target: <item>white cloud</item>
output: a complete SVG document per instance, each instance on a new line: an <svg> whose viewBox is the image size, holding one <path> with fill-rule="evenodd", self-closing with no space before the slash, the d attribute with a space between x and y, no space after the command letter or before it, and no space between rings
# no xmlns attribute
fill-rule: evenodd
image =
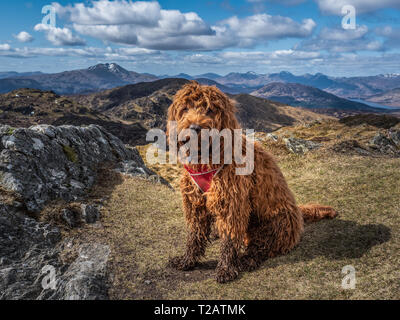
<svg viewBox="0 0 400 320"><path fill-rule="evenodd" d="M33 36L29 34L29 33L25 31L21 31L20 33L14 36L17 40L23 43L32 42L34 40Z"/></svg>
<svg viewBox="0 0 400 320"><path fill-rule="evenodd" d="M346 41L352 40L359 39L365 36L368 32L368 27L365 25L361 25L363 26L359 26L355 29L350 29L346 30L342 28L323 28L320 33L320 38L325 40Z"/></svg>
<svg viewBox="0 0 400 320"><path fill-rule="evenodd" d="M37 24L34 28L35 31L40 31L45 32L47 40L51 42L53 45L60 46L76 46L85 45L85 41L77 36L73 35L70 29L64 28L53 27L49 25L45 24Z"/></svg>
<svg viewBox="0 0 400 320"><path fill-rule="evenodd" d="M341 11L343 6L347 5L351 5L355 7L357 13L364 13L373 12L380 9L387 8L400 8L400 0L314 0L318 5L320 9L323 13L335 15L342 15Z"/></svg>
<svg viewBox="0 0 400 320"><path fill-rule="evenodd" d="M274 2L275 2L286 5L290 6L295 5L297 5L306 1L308 0L268 0ZM267 0L247 0L247 2L252 3L261 3L269 1Z"/></svg>
<svg viewBox="0 0 400 320"><path fill-rule="evenodd" d="M124 0L120 1L115 1L102 0L98 1L93 1L91 7L87 6L83 3L78 3L71 7L71 5L64 7L57 3L52 4L56 10L57 14L68 19L74 23L82 25L91 25L95 24L102 25L115 25L126 24L148 26L156 26L161 17L161 8L158 2L147 2L141 1L129 2Z"/></svg>
<svg viewBox="0 0 400 320"><path fill-rule="evenodd" d="M144 58L157 59L168 57L166 55L158 51L136 48L112 48L108 47L104 48L91 47L79 48L43 48L35 47L13 48L7 44L0 44L0 56L7 56L17 58L28 58L41 56L56 57L79 57L103 59L110 59L115 61L122 60L132 60L130 61L141 60Z"/></svg>
<svg viewBox="0 0 400 320"><path fill-rule="evenodd" d="M325 50L329 52L348 52L371 51L381 51L385 49L382 42L373 38L369 32L368 27L364 25L362 25L353 30L345 30L339 27L337 28L323 28L317 36L310 39L307 39L294 46L295 49L300 50L306 50L318 51Z"/></svg>
<svg viewBox="0 0 400 320"><path fill-rule="evenodd" d="M137 35L132 29L132 25L84 25L74 24L73 26L75 31L81 34L102 40L116 43L123 44L136 45L138 41Z"/></svg>
<svg viewBox="0 0 400 320"><path fill-rule="evenodd" d="M306 19L299 23L287 17L277 16L273 16L266 14L257 14L252 16L240 19L235 16L224 21L221 23L228 26L238 36L242 38L257 39L275 39L293 37L300 37L300 38L309 36L315 28L316 24L312 19Z"/></svg>
<svg viewBox="0 0 400 320"><path fill-rule="evenodd" d="M12 48L11 47L9 44L0 44L0 51L8 51Z"/></svg>
<svg viewBox="0 0 400 320"><path fill-rule="evenodd" d="M90 7L82 3L64 7L59 4L55 4L57 12L72 23L75 31L81 34L102 40L120 44L134 45L138 47L157 50L217 50L232 47L252 47L261 40L278 39L290 37L305 37L311 34L316 25L312 19L307 19L300 23L286 17L260 14L241 19L234 17L220 22L210 27L196 12L183 13L177 10L163 10L157 2L135 2L120 0L113 1L103 0L90 2Z"/></svg>

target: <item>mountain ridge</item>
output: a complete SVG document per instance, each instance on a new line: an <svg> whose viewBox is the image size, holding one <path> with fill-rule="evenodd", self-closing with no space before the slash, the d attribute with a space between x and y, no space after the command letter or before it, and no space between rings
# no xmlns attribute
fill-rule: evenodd
<svg viewBox="0 0 400 320"><path fill-rule="evenodd" d="M228 93L250 93L257 90L270 83L276 82L289 83L297 83L317 88L342 98L366 100L370 97L400 87L400 74L396 73L383 74L371 76L341 77L334 77L319 73L313 74L295 75L287 71L282 71L278 73L261 74L251 71L243 73L237 72L231 72L223 76L215 73L206 73L198 75L183 73L173 76L165 75L157 76L147 73L139 73L127 70L115 63L107 63L94 65L86 69L81 69L50 74L44 74L37 72L24 73L6 72L0 73L0 94L28 86L35 89L52 90L59 94L82 94L96 92L136 83L153 81L170 78L179 78L189 80L199 80L206 82L214 81L223 90Z"/></svg>
<svg viewBox="0 0 400 320"><path fill-rule="evenodd" d="M157 80L156 76L142 74L127 70L114 63L109 64L99 64L85 69L81 69L51 74L43 74L5 79L0 79L0 93L5 93L20 88L24 88L24 82L32 81L29 87L33 89L48 90L54 91L58 94L79 94L99 91L129 84Z"/></svg>
<svg viewBox="0 0 400 320"><path fill-rule="evenodd" d="M381 112L382 110L368 106L368 105L344 99L319 89L309 86L296 83L289 83L273 82L251 93L252 95L263 98L295 106L300 106L308 108L327 109L334 109L352 111L377 112Z"/></svg>

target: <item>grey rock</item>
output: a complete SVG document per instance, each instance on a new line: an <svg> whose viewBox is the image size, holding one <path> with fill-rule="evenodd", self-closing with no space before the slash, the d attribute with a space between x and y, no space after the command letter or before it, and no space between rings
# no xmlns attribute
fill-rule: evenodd
<svg viewBox="0 0 400 320"><path fill-rule="evenodd" d="M107 268L107 263L111 249L106 245L95 243L93 244L86 244L80 248L78 257L69 267L59 280L57 290L47 299L78 300L104 300L108 299Z"/></svg>
<svg viewBox="0 0 400 320"><path fill-rule="evenodd" d="M390 138L396 146L400 148L400 130L392 130L389 132L389 136Z"/></svg>
<svg viewBox="0 0 400 320"><path fill-rule="evenodd" d="M365 156L369 156L372 154L364 148L357 140L345 140L335 144L332 148L333 151L345 154L357 154Z"/></svg>
<svg viewBox="0 0 400 320"><path fill-rule="evenodd" d="M306 123L304 125L305 128L311 128L317 125L320 125L322 123L321 120L316 119L316 120Z"/></svg>
<svg viewBox="0 0 400 320"><path fill-rule="evenodd" d="M278 136L270 133L269 132L266 136L267 138L274 141L275 142L279 141L278 140Z"/></svg>
<svg viewBox="0 0 400 320"><path fill-rule="evenodd" d="M66 224L71 228L76 228L78 225L79 227L79 222L80 222L76 214L72 211L68 209L63 209L61 213L61 217Z"/></svg>
<svg viewBox="0 0 400 320"><path fill-rule="evenodd" d="M59 269L60 267L56 245L61 239L60 231L55 227L35 221L13 208L0 203L0 300L6 300L37 299L43 290L41 283L42 273L42 269L47 265L51 265Z"/></svg>
<svg viewBox="0 0 400 320"><path fill-rule="evenodd" d="M22 128L12 130L7 126L0 126L0 185L6 189L15 192L21 196L29 212L37 213L41 211L48 201L61 198L67 201L75 201L81 199L96 181L97 169L101 163L110 163L120 168L120 172L136 176L150 177L156 174L147 168L136 149L127 147L116 137L110 134L101 127L93 125L86 127L63 126L59 127L40 125L28 129Z"/></svg>
<svg viewBox="0 0 400 320"><path fill-rule="evenodd" d="M90 205L82 204L81 207L82 213L82 217L85 222L89 224L92 224L97 222L100 218L100 213L99 209L95 206L94 205Z"/></svg>
<svg viewBox="0 0 400 320"><path fill-rule="evenodd" d="M135 177L142 177L154 182L162 184L167 186L172 189L171 185L163 178L157 175L146 167L135 160L131 160L129 161L123 161L119 163L115 170L117 172L128 176ZM143 161L141 158L139 160Z"/></svg>
<svg viewBox="0 0 400 320"><path fill-rule="evenodd" d="M304 154L310 151L311 150L319 149L322 145L322 144L311 141L301 139L293 138L286 138L288 139L284 139L284 141L288 150L296 154Z"/></svg>
<svg viewBox="0 0 400 320"><path fill-rule="evenodd" d="M381 132L378 132L371 140L369 144L370 144L370 148L382 154L385 154L395 156L400 156L400 151L396 144L392 138L390 133L387 135Z"/></svg>
<svg viewBox="0 0 400 320"><path fill-rule="evenodd" d="M0 284L1 282L3 286L7 286L16 281L16 275L17 273L15 269L13 268L6 268L1 270L0 271Z"/></svg>

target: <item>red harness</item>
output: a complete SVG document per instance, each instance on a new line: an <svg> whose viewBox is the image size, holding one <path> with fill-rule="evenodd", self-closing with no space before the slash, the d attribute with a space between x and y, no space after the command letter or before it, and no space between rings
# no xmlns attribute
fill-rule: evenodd
<svg viewBox="0 0 400 320"><path fill-rule="evenodd" d="M185 165L184 167L191 177L196 185L197 185L202 192L205 193L210 189L212 181L215 175L216 175L220 172L223 167L222 165L220 168L209 171L207 168L206 169L199 172L196 172L191 169Z"/></svg>

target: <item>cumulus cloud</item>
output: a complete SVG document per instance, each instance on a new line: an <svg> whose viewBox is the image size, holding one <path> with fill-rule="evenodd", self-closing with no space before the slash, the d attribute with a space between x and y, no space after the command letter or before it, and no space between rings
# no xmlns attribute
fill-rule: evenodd
<svg viewBox="0 0 400 320"><path fill-rule="evenodd" d="M270 1L286 5L290 6L295 5L297 5L306 1L308 0L268 0ZM261 3L269 1L267 0L247 0L247 2L252 3Z"/></svg>
<svg viewBox="0 0 400 320"><path fill-rule="evenodd" d="M325 50L331 52L348 52L371 51L380 51L384 50L383 42L372 38L367 26L363 25L353 29L345 30L339 27L335 28L323 28L317 36L303 41L296 45L294 48L300 50L309 50L316 51Z"/></svg>
<svg viewBox="0 0 400 320"><path fill-rule="evenodd" d="M57 3L53 4L57 14L64 18L67 18L74 23L82 25L90 25L94 24L101 25L113 25L126 24L148 26L156 26L161 17L161 8L158 2L151 2L137 1L133 2L129 1L115 1L102 0L98 1L93 1L90 7L82 3L78 3L73 6L69 5L64 7Z"/></svg>
<svg viewBox="0 0 400 320"><path fill-rule="evenodd" d="M316 25L312 19L307 19L300 23L285 17L260 14L241 19L234 17L212 25L207 24L196 12L183 13L177 10L163 10L157 2L134 2L122 0L112 1L102 0L90 2L90 6L82 3L64 7L59 4L54 4L58 14L72 22L74 30L80 34L115 43L133 45L143 48L158 50L215 50L233 47L252 47L260 40L278 39L290 37L305 37L311 34Z"/></svg>
<svg viewBox="0 0 400 320"><path fill-rule="evenodd" d="M357 13L364 13L373 12L380 9L387 8L400 8L400 1L398 0L337 0L313 0L318 4L319 8L323 13L335 15L342 15L341 11L343 6L347 5L351 5L355 7Z"/></svg>
<svg viewBox="0 0 400 320"><path fill-rule="evenodd" d="M34 40L33 36L29 34L29 33L25 31L21 31L20 33L14 36L18 41L23 43L32 42Z"/></svg>
<svg viewBox="0 0 400 320"><path fill-rule="evenodd" d="M7 44L0 44L0 56L5 56L17 58L29 58L41 56L56 57L79 57L110 60L117 61L121 60L128 61L143 61L143 59L156 59L165 58L168 56L158 51L138 48L127 47L129 48L113 48L109 47L103 48L94 47L76 48L43 48L35 47L13 48Z"/></svg>
<svg viewBox="0 0 400 320"><path fill-rule="evenodd" d="M320 38L325 40L344 41L348 41L363 38L368 32L368 27L365 25L361 25L363 26L359 26L355 29L332 28L323 28L320 33Z"/></svg>
<svg viewBox="0 0 400 320"><path fill-rule="evenodd" d="M84 40L77 36L73 35L71 30L67 28L63 28L53 27L47 24L37 24L34 28L35 31L45 32L47 40L51 42L53 45L60 46L80 46L86 44Z"/></svg>
<svg viewBox="0 0 400 320"><path fill-rule="evenodd" d="M258 14L246 18L240 19L235 16L223 21L222 24L228 26L230 30L234 31L237 36L241 38L256 39L275 39L293 37L298 37L300 38L309 36L315 28L316 24L312 19L306 19L299 23L287 17L277 16L273 16L266 14Z"/></svg>
<svg viewBox="0 0 400 320"><path fill-rule="evenodd" d="M11 47L9 44L0 44L0 51L8 51L12 48Z"/></svg>

